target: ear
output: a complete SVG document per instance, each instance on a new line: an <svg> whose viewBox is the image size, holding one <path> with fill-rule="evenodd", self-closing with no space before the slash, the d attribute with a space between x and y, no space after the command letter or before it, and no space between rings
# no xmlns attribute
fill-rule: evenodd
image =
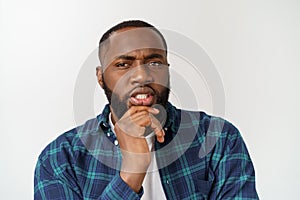
<svg viewBox="0 0 300 200"><path fill-rule="evenodd" d="M101 66L97 66L96 69L96 74L99 85L103 88L103 80L102 76L103 72L103 68Z"/></svg>

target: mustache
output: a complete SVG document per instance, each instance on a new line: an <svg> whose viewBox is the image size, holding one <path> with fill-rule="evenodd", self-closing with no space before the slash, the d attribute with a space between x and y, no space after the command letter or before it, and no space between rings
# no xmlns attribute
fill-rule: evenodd
<svg viewBox="0 0 300 200"><path fill-rule="evenodd" d="M154 93L155 96L158 92L150 85L148 84L142 84L140 85L139 85L135 87L125 94L125 98L129 98L132 96L130 94L135 90L139 88L147 88L147 87L151 89L153 92L154 90L155 95Z"/></svg>

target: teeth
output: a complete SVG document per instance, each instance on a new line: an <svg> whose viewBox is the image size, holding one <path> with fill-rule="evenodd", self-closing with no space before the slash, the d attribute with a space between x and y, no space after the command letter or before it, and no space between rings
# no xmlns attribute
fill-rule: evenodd
<svg viewBox="0 0 300 200"><path fill-rule="evenodd" d="M146 99L148 95L146 94L138 94L134 97L137 99Z"/></svg>

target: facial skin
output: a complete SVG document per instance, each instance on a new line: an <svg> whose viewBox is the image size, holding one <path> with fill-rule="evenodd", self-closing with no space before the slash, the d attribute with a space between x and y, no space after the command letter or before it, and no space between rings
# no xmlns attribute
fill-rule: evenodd
<svg viewBox="0 0 300 200"><path fill-rule="evenodd" d="M167 54L162 41L158 34L153 30L146 28L124 28L112 34L105 45L103 45L101 51L101 61L103 65L102 68L97 68L97 74L99 83L104 90L111 107L111 109L116 118L112 120L114 122L121 118L126 111L132 106L139 106L143 105L148 106L152 106L155 104L159 104L165 106L168 100L169 94L169 72L167 58Z"/></svg>

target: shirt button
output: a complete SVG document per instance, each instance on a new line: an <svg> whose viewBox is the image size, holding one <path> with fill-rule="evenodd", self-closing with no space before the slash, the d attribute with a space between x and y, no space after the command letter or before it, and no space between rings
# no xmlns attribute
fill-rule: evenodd
<svg viewBox="0 0 300 200"><path fill-rule="evenodd" d="M118 140L115 140L114 143L117 147L118 144Z"/></svg>
<svg viewBox="0 0 300 200"><path fill-rule="evenodd" d="M169 184L169 180L166 180L166 183Z"/></svg>
<svg viewBox="0 0 300 200"><path fill-rule="evenodd" d="M110 133L108 132L107 131L107 136L110 137Z"/></svg>

